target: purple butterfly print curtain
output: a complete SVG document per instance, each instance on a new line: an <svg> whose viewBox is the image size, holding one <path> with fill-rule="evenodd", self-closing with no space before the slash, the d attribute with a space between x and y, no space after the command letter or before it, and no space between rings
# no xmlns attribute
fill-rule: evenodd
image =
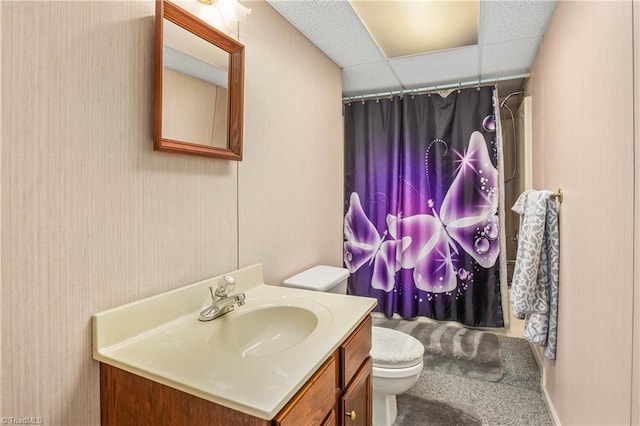
<svg viewBox="0 0 640 426"><path fill-rule="evenodd" d="M498 198L498 151L492 87L454 91L445 98L438 95L407 96L351 103L345 107L345 189L344 264L351 273L348 288L349 294L378 298L377 310L389 317L396 313L405 318L422 316L480 327L504 327L500 286Z"/></svg>

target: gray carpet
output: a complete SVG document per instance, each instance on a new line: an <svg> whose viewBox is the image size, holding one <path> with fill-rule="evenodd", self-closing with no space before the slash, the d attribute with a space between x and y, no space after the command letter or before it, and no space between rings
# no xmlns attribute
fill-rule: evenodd
<svg viewBox="0 0 640 426"><path fill-rule="evenodd" d="M437 400L421 398L407 393L397 400L398 406L398 414L395 425L418 426L448 425L463 426L482 426L482 421L478 416L469 412L467 407L456 408L455 404L442 402Z"/></svg>
<svg viewBox="0 0 640 426"><path fill-rule="evenodd" d="M495 382L501 380L504 374L502 353L497 335L491 333L459 327L436 323L419 321L409 321L397 319L378 318L373 318L373 325L383 327L395 329L411 335L423 343L425 347L424 364L434 371L470 378Z"/></svg>
<svg viewBox="0 0 640 426"><path fill-rule="evenodd" d="M466 351L464 356L447 353L436 355L431 338L425 344L425 367L416 385L406 393L398 396L398 416L394 426L507 425L521 425L552 426L540 389L540 374L528 343L521 339L499 336L486 332L478 332L493 336L497 341L497 348L501 360L502 376L498 381L493 381L495 375L487 374L481 362L477 362L473 351ZM374 317L374 325L394 326L406 330L416 326L417 321L389 320ZM451 327L455 330L440 330L439 335L454 334L460 331L458 327L436 324L431 325L439 327ZM483 349L474 353L485 353L479 359L495 361L496 353L489 355ZM492 338L474 336L477 342ZM447 359L432 362L439 357ZM479 366L480 371L471 371Z"/></svg>

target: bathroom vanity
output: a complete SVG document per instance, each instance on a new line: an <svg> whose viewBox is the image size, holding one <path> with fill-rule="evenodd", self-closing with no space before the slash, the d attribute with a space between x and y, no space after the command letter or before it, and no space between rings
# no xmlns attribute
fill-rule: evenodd
<svg viewBox="0 0 640 426"><path fill-rule="evenodd" d="M102 425L152 424L269 425L371 425L371 419L371 311L377 303L374 299L325 293L311 293L306 291L262 284L262 266L256 265L231 273L238 284L236 291L246 293L246 304L211 322L198 322L198 313L208 305L208 287L216 285L223 277L218 277L93 315L94 358L100 362L101 413Z"/></svg>

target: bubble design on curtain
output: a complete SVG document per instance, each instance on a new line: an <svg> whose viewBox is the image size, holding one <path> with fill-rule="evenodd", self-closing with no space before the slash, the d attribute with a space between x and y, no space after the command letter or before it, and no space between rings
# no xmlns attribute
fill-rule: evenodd
<svg viewBox="0 0 640 426"><path fill-rule="evenodd" d="M458 158L456 176L440 204L440 212L435 210L433 200L427 201L432 213L402 217L387 215L387 229L380 235L364 212L357 192L351 193L349 207L345 217L344 259L348 270L353 273L368 261L373 263L372 287L388 292L394 288L396 274L401 268L412 269L415 286L421 290L437 293L451 292L458 287L458 279L465 281L474 274L463 268L456 268L455 263L456 256L463 251L472 257L479 266L486 268L494 266L499 255L497 200L498 171L491 163L484 138L480 132L474 132L471 136L467 151L455 153Z"/></svg>

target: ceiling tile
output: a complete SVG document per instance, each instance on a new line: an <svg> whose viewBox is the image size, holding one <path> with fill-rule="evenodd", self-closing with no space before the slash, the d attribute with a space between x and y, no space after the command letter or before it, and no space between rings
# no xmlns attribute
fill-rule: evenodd
<svg viewBox="0 0 640 426"><path fill-rule="evenodd" d="M349 3L345 1L300 1L268 0L270 5L296 27L313 43L341 67L381 61L385 58Z"/></svg>
<svg viewBox="0 0 640 426"><path fill-rule="evenodd" d="M539 0L517 1L482 1L480 8L480 31L479 38L481 43L492 43L522 38L527 38L541 35L545 29L555 7L556 1Z"/></svg>
<svg viewBox="0 0 640 426"><path fill-rule="evenodd" d="M395 91L401 89L400 83L394 74L392 69L386 61L382 61L374 64L358 65L343 68L342 74L343 84L343 95L350 96L368 94L375 92Z"/></svg>
<svg viewBox="0 0 640 426"><path fill-rule="evenodd" d="M430 83L429 85L440 83L447 83L465 80L473 80L478 78L478 50L477 46L449 50L423 55L412 56L401 58L392 59L389 61L393 69L403 85L405 89L424 87L426 82Z"/></svg>
<svg viewBox="0 0 640 426"><path fill-rule="evenodd" d="M482 51L481 74L483 78L490 78L523 73L529 69L534 58L540 40L539 36L531 38L487 44L482 46Z"/></svg>

